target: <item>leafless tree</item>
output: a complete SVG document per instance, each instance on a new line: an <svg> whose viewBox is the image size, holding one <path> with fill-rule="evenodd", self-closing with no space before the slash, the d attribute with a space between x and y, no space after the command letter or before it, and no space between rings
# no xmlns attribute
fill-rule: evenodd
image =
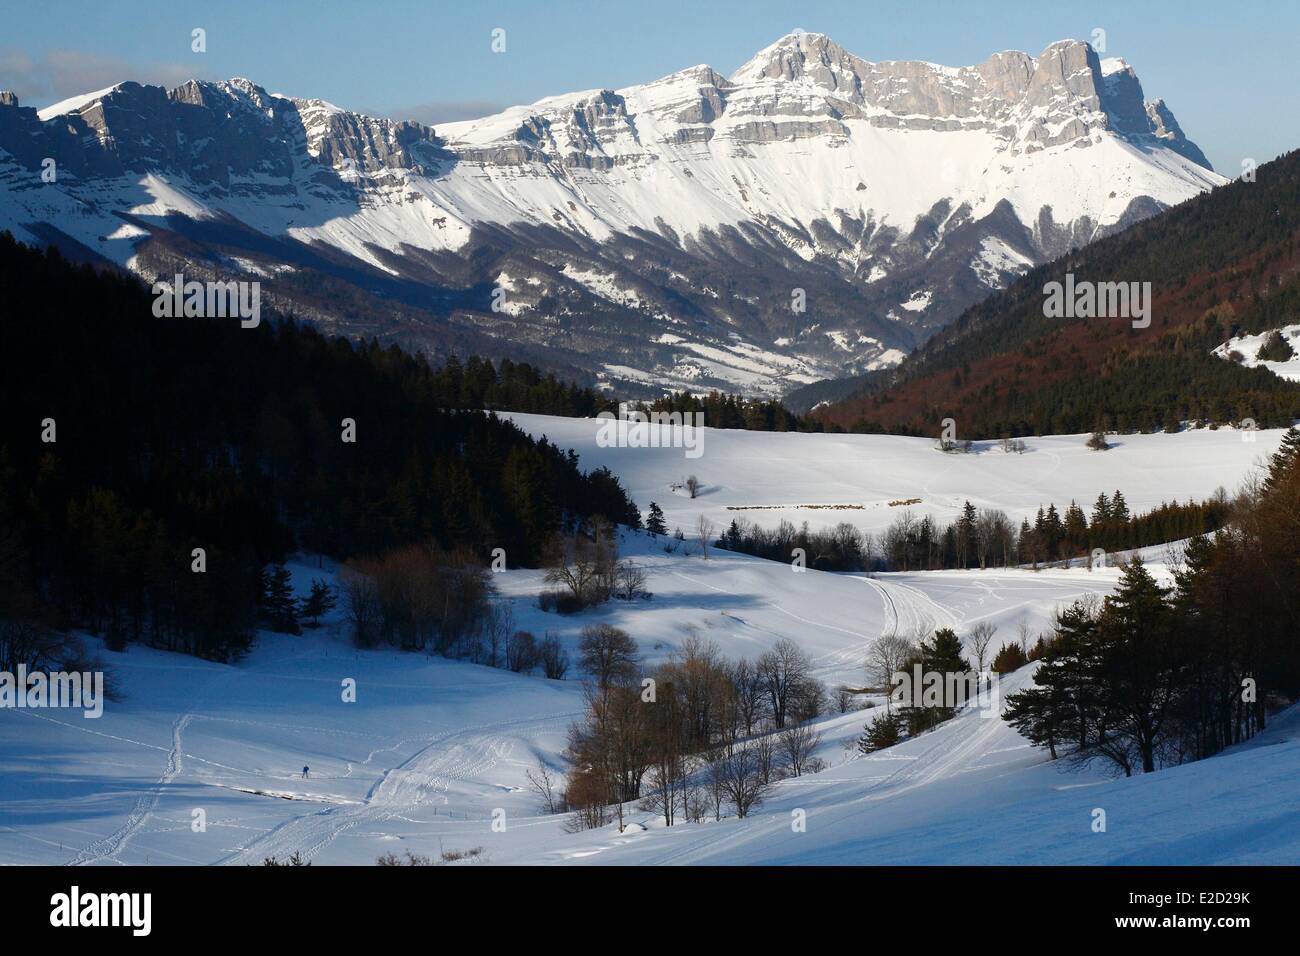
<svg viewBox="0 0 1300 956"><path fill-rule="evenodd" d="M612 590L618 561L617 539L607 522L594 518L589 533L580 531L570 535L556 535L547 547L544 561L546 569L545 578L547 583L560 585L567 589L576 600L584 605L602 602Z"/></svg>
<svg viewBox="0 0 1300 956"><path fill-rule="evenodd" d="M798 691L810 678L811 663L806 653L788 638L780 638L771 649L760 656L756 665L763 682L774 724L777 729L784 728L792 701Z"/></svg>
<svg viewBox="0 0 1300 956"><path fill-rule="evenodd" d="M635 640L624 631L607 624L584 626L579 643L579 662L581 667L596 683L598 688L605 689L618 680L630 679L641 659Z"/></svg>
<svg viewBox="0 0 1300 956"><path fill-rule="evenodd" d="M614 590L615 596L623 600L630 601L645 593L646 574L643 568L629 561L621 561L616 568Z"/></svg>
<svg viewBox="0 0 1300 956"><path fill-rule="evenodd" d="M514 624L513 613L509 605L493 603L483 617L481 631L481 643L479 647L480 654L489 666L498 667L504 664L510 635L514 633Z"/></svg>
<svg viewBox="0 0 1300 956"><path fill-rule="evenodd" d="M541 643L540 648L540 659L545 678L555 680L563 680L568 670L569 664L569 657L556 636L548 633Z"/></svg>
<svg viewBox="0 0 1300 956"><path fill-rule="evenodd" d="M557 781L545 764L540 763L536 769L530 769L526 771L526 776L530 789L541 797L547 814L556 814L564 811L562 796L557 789Z"/></svg>
<svg viewBox="0 0 1300 956"><path fill-rule="evenodd" d="M752 736L755 728L766 715L766 693L764 677L755 664L747 659L741 659L732 666L730 676L735 702L737 721L736 731L744 736Z"/></svg>
<svg viewBox="0 0 1300 956"><path fill-rule="evenodd" d="M339 578L345 601L346 612L351 626L354 643L359 647L367 648L376 646L380 641L381 613L378 590L373 578L362 570L345 565L340 571Z"/></svg>
<svg viewBox="0 0 1300 956"><path fill-rule="evenodd" d="M759 804L772 787L770 773L765 776L760 749L756 741L748 745L737 744L727 748L724 754L718 762L719 784L721 792L735 809L738 818L744 818Z"/></svg>
<svg viewBox="0 0 1300 956"><path fill-rule="evenodd" d="M711 520L703 515L699 515L697 521L695 535L700 548L701 555L706 561L708 558L708 550L714 534L714 526Z"/></svg>
<svg viewBox="0 0 1300 956"><path fill-rule="evenodd" d="M1017 624L1017 636L1018 642L1022 651L1027 654L1030 646L1029 641L1031 634L1031 630L1027 617L1022 617Z"/></svg>
<svg viewBox="0 0 1300 956"><path fill-rule="evenodd" d="M786 769L791 776L798 777L807 772L814 773L822 769L823 763L815 754L823 739L823 735L806 723L789 727L777 736L777 744Z"/></svg>
<svg viewBox="0 0 1300 956"><path fill-rule="evenodd" d="M509 670L518 673L530 673L537 665L541 658L540 650L533 634L526 631L516 631L509 639L506 646L506 664Z"/></svg>
<svg viewBox="0 0 1300 956"><path fill-rule="evenodd" d="M990 622L986 620L978 622L972 629L969 638L972 649L975 655L979 673L983 673L985 669L985 664L993 638L997 631L997 627Z"/></svg>
<svg viewBox="0 0 1300 956"><path fill-rule="evenodd" d="M866 667L868 680L874 686L884 688L886 696L886 713L890 712L892 697L891 691L893 675L901 671L909 658L915 653L915 647L910 641L900 635L892 633L883 635L872 642L868 649Z"/></svg>

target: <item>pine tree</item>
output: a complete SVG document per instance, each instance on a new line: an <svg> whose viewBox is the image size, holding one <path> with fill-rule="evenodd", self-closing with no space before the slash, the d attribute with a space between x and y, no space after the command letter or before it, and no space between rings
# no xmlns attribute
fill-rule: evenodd
<svg viewBox="0 0 1300 956"><path fill-rule="evenodd" d="M1262 361L1285 362L1295 357L1295 351L1282 335L1280 331L1275 329L1268 335L1256 354L1256 358Z"/></svg>
<svg viewBox="0 0 1300 956"><path fill-rule="evenodd" d="M1271 458L1268 473L1263 482L1263 491L1267 494L1276 493L1283 485L1288 475L1300 459L1300 431L1293 425L1284 435L1278 450Z"/></svg>
<svg viewBox="0 0 1300 956"><path fill-rule="evenodd" d="M899 742L902 736L903 722L899 715L886 713L865 725L865 732L857 741L858 750L865 755L893 746Z"/></svg>
<svg viewBox="0 0 1300 956"><path fill-rule="evenodd" d="M297 606L293 593L290 571L283 565L274 565L263 571L262 580L261 612L264 621L271 630L283 633L297 634L301 633L297 618Z"/></svg>
<svg viewBox="0 0 1300 956"><path fill-rule="evenodd" d="M323 581L317 579L313 579L309 596L300 602L299 615L303 619L310 618L311 622L310 627L319 627L319 618L333 609L337 604L337 598L332 588Z"/></svg>
<svg viewBox="0 0 1300 956"><path fill-rule="evenodd" d="M921 642L918 653L905 664L904 672L913 675L918 664L923 675L967 674L971 668L965 659L961 639L948 627L936 631L930 640ZM923 687L912 687L912 700L899 711L907 726L909 734L913 736L930 729L953 716L960 701L948 693L949 685L945 679L943 686L942 702L936 706L924 706Z"/></svg>
<svg viewBox="0 0 1300 956"><path fill-rule="evenodd" d="M968 499L964 505L963 512L958 522L956 532L956 543L957 556L960 566L964 569L969 567L969 557L975 538L975 528L977 516L976 509Z"/></svg>
<svg viewBox="0 0 1300 956"><path fill-rule="evenodd" d="M1003 644L990 665L992 672L999 674L1010 673L1026 665L1028 661L1026 653L1017 643L1009 642Z"/></svg>
<svg viewBox="0 0 1300 956"><path fill-rule="evenodd" d="M652 501L649 506L648 516L645 527L650 534L655 536L667 534L663 511L658 504Z"/></svg>

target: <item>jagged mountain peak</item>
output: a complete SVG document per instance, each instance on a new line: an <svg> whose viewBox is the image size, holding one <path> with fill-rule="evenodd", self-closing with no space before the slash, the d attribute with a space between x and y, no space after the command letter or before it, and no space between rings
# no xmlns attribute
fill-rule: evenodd
<svg viewBox="0 0 1300 956"><path fill-rule="evenodd" d="M36 112L0 97L0 223L35 241L57 241L126 265L151 278L189 265L217 271L233 267L273 277L286 306L351 329L359 312L391 315L390 333L417 343L540 359L560 355L570 368L591 369L622 386L779 391L799 382L889 365L984 294L1044 260L1220 183L1162 102L1147 103L1133 68L1074 39L1051 44L1037 57L1005 50L974 66L951 67L915 60L867 62L820 33L795 32L766 47L729 77L702 63L636 86L582 90L438 128L364 115L318 99L271 93L251 79L191 80L171 90L128 82ZM48 189L29 188L45 157L57 158L60 179ZM806 314L789 308L791 288L804 289L812 303ZM510 293L500 310L490 304L493 287Z"/></svg>

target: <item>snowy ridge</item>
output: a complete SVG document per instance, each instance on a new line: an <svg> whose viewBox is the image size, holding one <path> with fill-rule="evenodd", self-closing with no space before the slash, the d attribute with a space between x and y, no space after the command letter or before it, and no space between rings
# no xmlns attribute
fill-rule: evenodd
<svg viewBox="0 0 1300 956"><path fill-rule="evenodd" d="M187 257L198 271L235 258L310 269L265 291L271 300L345 325L356 320L327 297L313 298L318 273L378 298L395 336L446 351L450 334L489 351L556 350L578 369L600 354L609 381L777 393L808 380L887 366L983 296L1036 264L1222 183L1161 101L1147 102L1133 69L1076 40L1053 43L1037 57L1009 51L960 69L913 61L865 62L820 34L791 34L762 51L729 78L702 64L641 85L559 95L483 118L438 127L369 117L314 99L273 95L247 79L187 83L170 91L127 82L35 111L0 96L0 223L30 241L61 241L156 279ZM726 355L700 364L685 345L727 350L732 337L775 358L750 368ZM493 308L490 284L502 271L531 283ZM39 179L45 157L59 157L56 183ZM827 339L817 328L844 330L850 349ZM803 310L791 306L792 289L806 290ZM666 330L681 338L674 346L658 341ZM934 305L908 311L926 295Z"/></svg>

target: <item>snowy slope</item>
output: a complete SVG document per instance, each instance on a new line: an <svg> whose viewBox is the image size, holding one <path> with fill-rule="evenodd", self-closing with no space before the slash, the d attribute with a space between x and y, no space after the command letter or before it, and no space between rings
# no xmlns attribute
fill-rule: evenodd
<svg viewBox="0 0 1300 956"><path fill-rule="evenodd" d="M543 762L560 771L566 728L583 708L579 680L551 681L463 663L385 651L357 653L331 627L298 638L265 634L248 660L234 667L141 648L108 657L125 696L96 721L63 711L0 710L0 863L141 864L246 863L299 851L317 863L368 863L388 851L488 848L490 862L512 862L524 855L558 853L572 844L559 819L541 816L537 798L526 790L525 771ZM628 535L623 551L646 568L654 599L569 618L538 612L535 595L545 586L540 571L510 571L497 577L504 600L513 604L516 626L557 634L572 652L583 625L606 620L633 632L650 662L664 658L692 631L713 639L728 657L755 656L783 636L796 640L812 654L818 675L827 681L860 680L865 641L888 629L994 620L1009 638L1022 617L1037 631L1060 603L1113 586L1115 572L1007 572L985 575L887 575L876 578L793 572L786 566L747 557L668 555L643 536ZM330 571L299 564L293 568L298 589ZM490 815L499 807L511 822L506 835L490 833ZM357 703L341 702L341 680L357 679ZM207 832L191 831L195 808L207 814ZM854 733L860 717L838 719L842 735ZM836 764L844 757L837 748L825 755Z"/></svg>
<svg viewBox="0 0 1300 956"><path fill-rule="evenodd" d="M750 819L663 828L654 814L628 807L630 828L565 834L562 818L544 815L523 774L540 762L561 771L565 729L582 707L579 681L550 681L462 663L382 651L358 653L328 630L298 638L265 635L251 659L235 668L138 648L111 659L125 696L95 722L62 712L0 711L0 863L141 864L249 863L299 852L316 864L368 864L383 853L483 850L476 860L485 864L910 863L1179 863L1293 862L1300 848L1288 783L1300 769L1294 721L1281 721L1254 747L1148 777L1122 781L1050 765L1003 722L970 712L913 741L867 759L849 749L871 710L821 720L826 771L783 782ZM966 630L986 618L1009 640L1022 617L1035 633L1067 600L1113 586L1115 571L961 572L865 577L806 572L742 556L671 556L632 534L624 550L647 567L653 600L569 619L539 613L531 603L543 583L538 572L508 572L499 578L521 626L554 631L571 647L582 624L606 619L632 630L651 661L665 656L692 629L715 640L728 656L756 653L783 635L807 646L823 679L857 677L864 636L921 622ZM357 678L358 703L340 701L340 680ZM1089 829L1096 806L1109 814L1106 835ZM1029 680L1028 668L1005 679L1003 696ZM791 831L794 810L806 812L807 832ZM324 571L297 565L298 586ZM196 808L206 812L206 833L191 829ZM505 812L506 832L491 830L493 812Z"/></svg>
<svg viewBox="0 0 1300 956"><path fill-rule="evenodd" d="M581 673L560 682L426 656L351 649L336 611L321 630L294 637L264 634L249 659L233 667L137 647L107 656L123 695L96 721L69 712L0 710L0 863L244 863L300 852L317 864L367 864L387 852L431 854L482 847L484 863L1189 863L1294 862L1300 849L1289 784L1300 768L1294 720L1281 721L1255 746L1132 781L1052 766L1003 722L970 713L885 753L861 758L850 747L871 711L823 719L825 771L784 782L752 818L663 829L652 813L628 808L633 827L568 835L562 818L545 815L524 774L540 763L562 772L566 729L582 711ZM650 600L617 602L571 617L541 612L535 598L546 586L541 571L510 569L493 579L518 628L556 635L572 654L583 625L605 621L632 633L650 663L669 657L689 635L707 637L729 658L754 657L784 637L800 643L827 684L860 683L866 643L881 634L947 626L964 635L981 620L998 627L995 643L1041 632L1063 604L1114 587L1117 569L960 571L867 576L794 570L785 564L713 551L706 560L693 545L667 552L664 540L625 531L621 552L645 569ZM1272 450L1278 434L1261 432L1252 446L1230 431L1128 437L1111 453L1088 452L1081 436L1035 439L1025 456L941 456L922 441L875 436L827 436L708 431L703 459L688 463L676 453L594 447L592 422L519 416L522 425L579 450L585 467L608 461L641 502L688 468L706 480L698 502L660 495L672 522L685 524L698 508L725 517L725 502L801 502L822 494L885 496L898 484L919 487L927 509L947 515L948 495L964 492L1010 511L1122 487L1134 507L1236 486L1256 458ZM292 565L297 590L334 571L310 562ZM1108 833L1091 832L1092 809L1108 811ZM342 702L341 681L357 680L357 703ZM792 832L791 812L807 811L807 832ZM1003 696L1030 679L1028 670L1009 676ZM884 519L857 512L863 526L875 530ZM506 813L505 833L490 828L496 810ZM206 831L192 829L196 809L206 813Z"/></svg>
<svg viewBox="0 0 1300 956"><path fill-rule="evenodd" d="M1292 359L1281 362L1260 360L1257 355L1271 332L1234 337L1214 350L1213 354L1225 360L1233 360L1234 354L1240 356L1240 363L1247 368L1260 367L1265 368L1282 378L1294 381L1300 381L1300 323L1281 327L1279 331L1296 354Z"/></svg>
<svg viewBox="0 0 1300 956"><path fill-rule="evenodd" d="M1274 454L1283 431L1270 429L1246 435L1231 428L1111 437L1112 450L1098 453L1086 448L1087 435L1028 438L1026 454L1005 454L996 442L976 442L977 454L945 454L935 450L933 440L899 436L772 433L704 428L701 457L688 460L682 447L600 447L598 421L512 413L511 419L534 436L544 435L563 448L575 448L586 466L609 466L644 512L653 500L663 508L669 528L679 527L689 534L702 513L722 529L738 516L772 527L782 518L819 528L845 521L873 534L885 529L903 509L951 522L966 502L1004 510L1016 523L1052 502L1060 508L1074 500L1089 509L1099 493L1121 490L1133 511L1147 510L1167 501L1210 498L1220 486L1232 494L1251 467ZM670 488L694 473L703 486L697 499Z"/></svg>

